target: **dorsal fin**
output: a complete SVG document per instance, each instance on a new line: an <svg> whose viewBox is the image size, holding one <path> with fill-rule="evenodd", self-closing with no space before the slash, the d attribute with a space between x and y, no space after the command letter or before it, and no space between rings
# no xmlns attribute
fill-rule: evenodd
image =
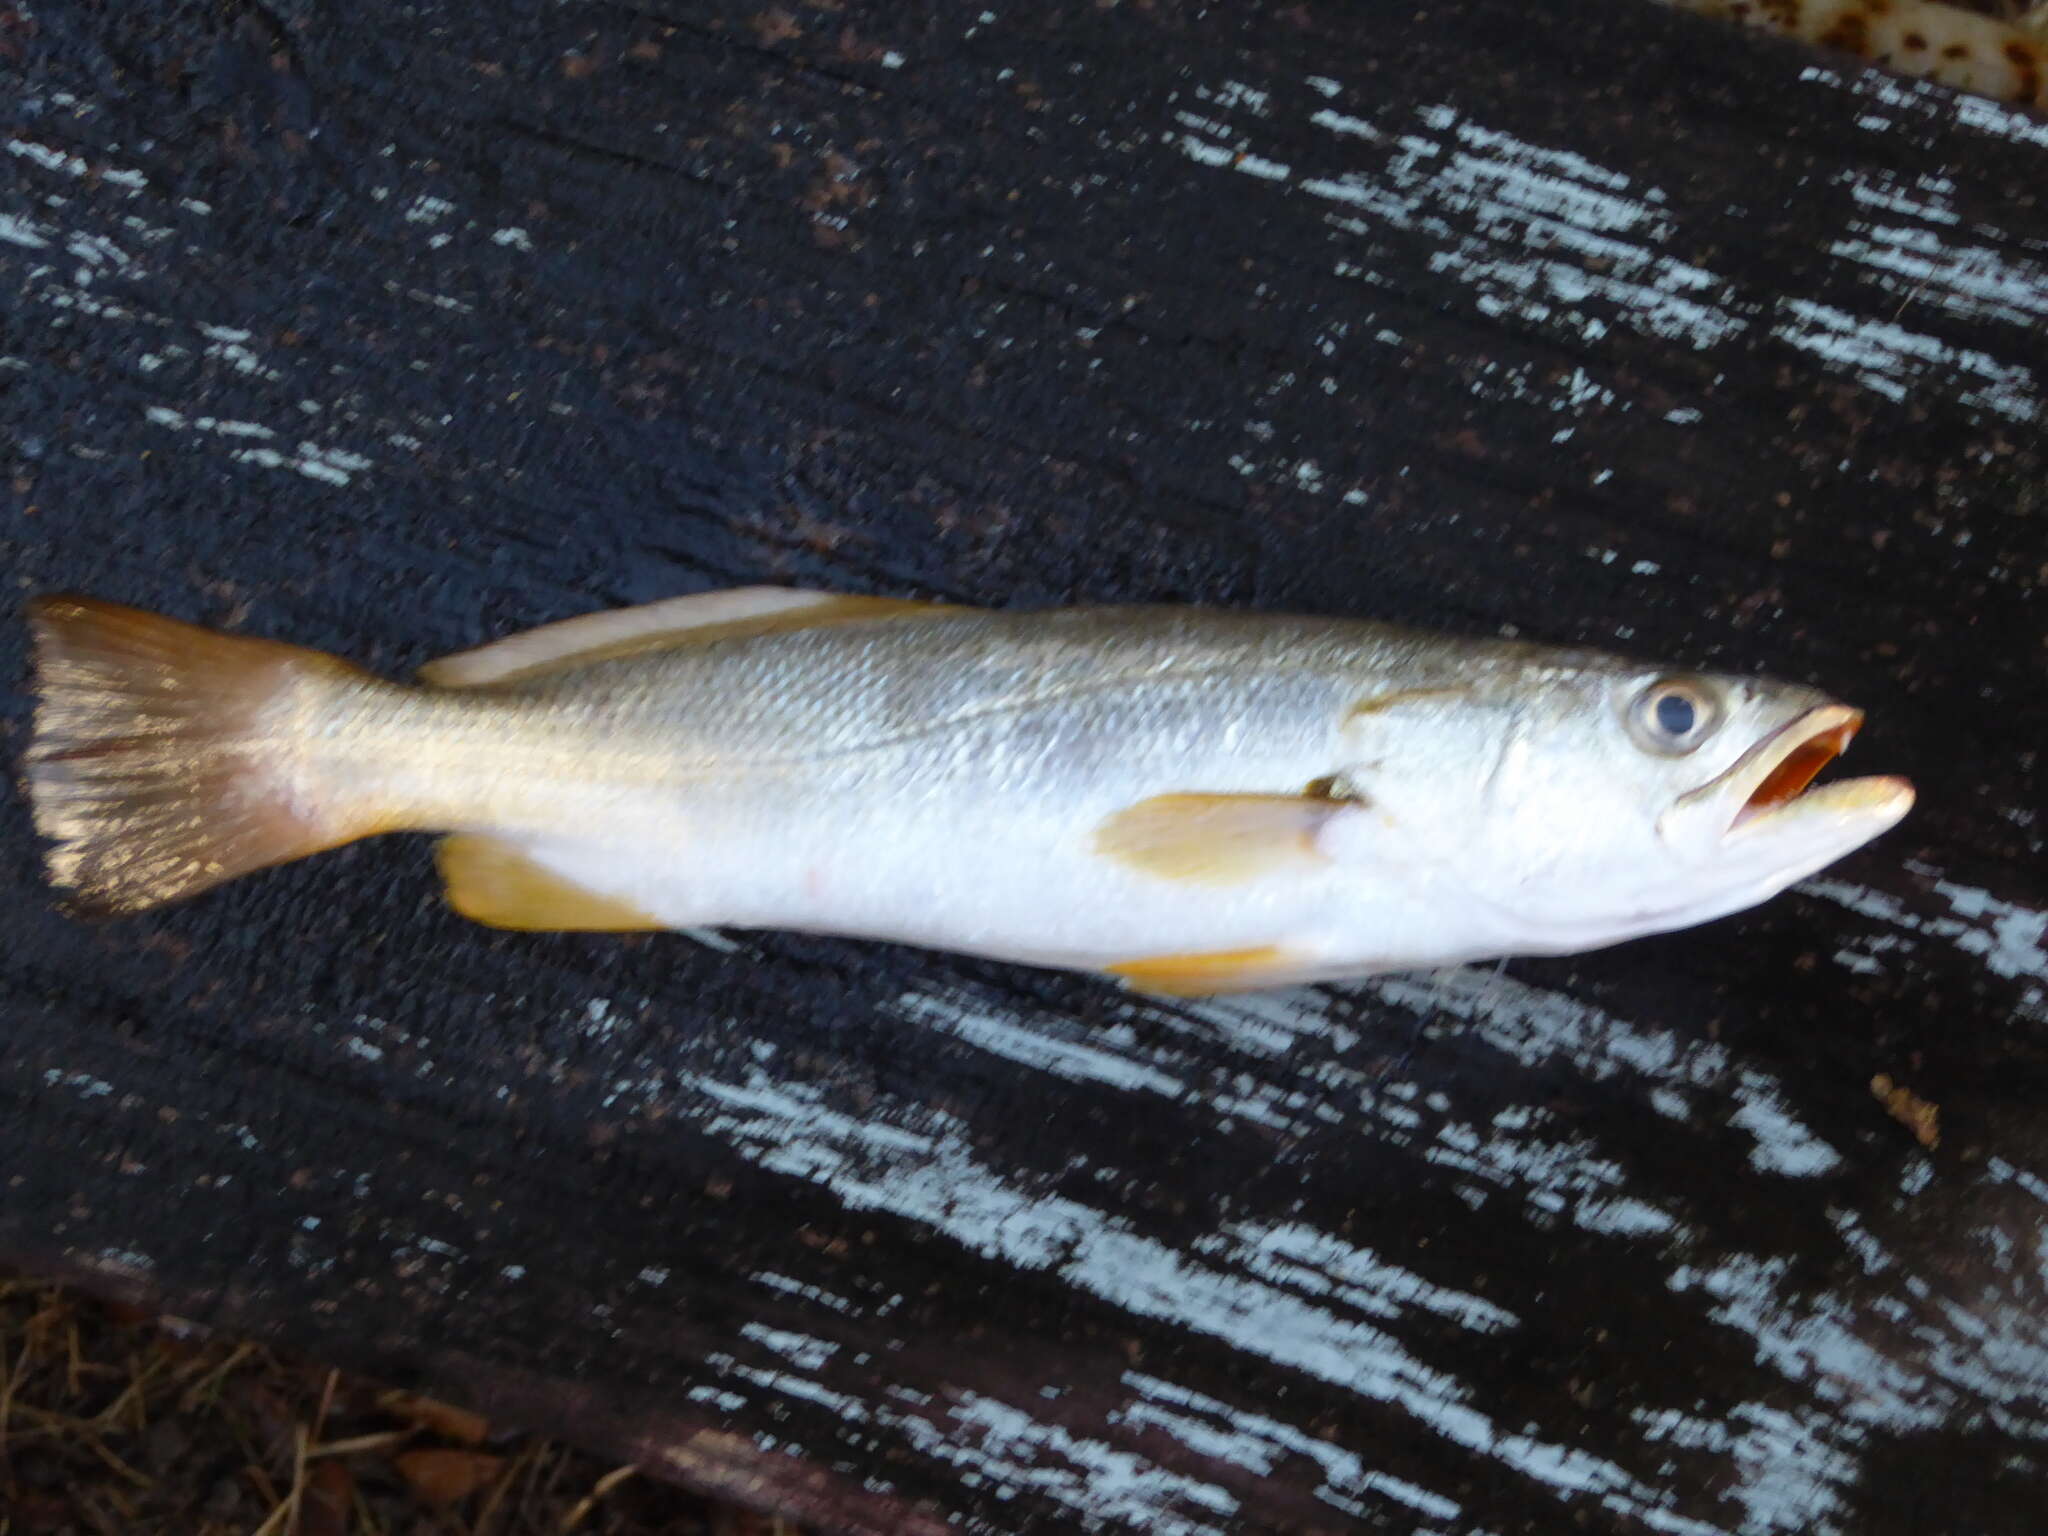
<svg viewBox="0 0 2048 1536"><path fill-rule="evenodd" d="M439 687L462 688L515 682L559 670L666 648L879 618L951 611L947 605L910 600L834 594L768 586L755 586L672 598L629 608L603 611L552 623L431 661L419 669L420 680Z"/></svg>

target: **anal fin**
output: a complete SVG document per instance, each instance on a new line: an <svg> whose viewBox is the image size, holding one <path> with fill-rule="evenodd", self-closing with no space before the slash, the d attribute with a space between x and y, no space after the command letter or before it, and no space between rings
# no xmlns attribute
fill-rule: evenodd
<svg viewBox="0 0 2048 1536"><path fill-rule="evenodd" d="M1199 997L1221 993L1246 991L1279 984L1299 972L1304 957L1277 945L1256 948L1140 958L1110 965L1104 970L1122 979L1132 990L1172 997Z"/></svg>
<svg viewBox="0 0 2048 1536"><path fill-rule="evenodd" d="M622 900L581 887L539 864L515 845L482 834L455 834L442 838L436 845L437 866L445 884L448 903L461 915L486 926L524 931L595 931L618 932L655 930L667 927Z"/></svg>

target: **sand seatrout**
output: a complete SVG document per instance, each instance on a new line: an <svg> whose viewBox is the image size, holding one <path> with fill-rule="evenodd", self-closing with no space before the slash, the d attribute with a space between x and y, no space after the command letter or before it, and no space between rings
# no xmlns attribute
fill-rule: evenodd
<svg viewBox="0 0 2048 1536"><path fill-rule="evenodd" d="M1572 952L1701 921L1755 904L1897 823L1913 801L1909 784L1887 776L1806 787L1857 729L1857 712L1801 685L1658 669L1596 652L1436 636L1365 622L1156 607L1000 612L752 587L569 620L430 664L417 687L384 681L320 653L63 595L33 604L40 696L26 774L53 881L85 909L127 913L196 893L234 876L382 831L441 831L440 867L456 910L482 922L524 930L767 927L872 937L1117 976L1140 988L1192 995L1511 955Z"/></svg>

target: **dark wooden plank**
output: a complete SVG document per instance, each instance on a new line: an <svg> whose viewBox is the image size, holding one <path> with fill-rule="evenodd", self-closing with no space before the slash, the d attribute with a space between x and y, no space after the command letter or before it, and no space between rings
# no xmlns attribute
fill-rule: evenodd
<svg viewBox="0 0 2048 1536"><path fill-rule="evenodd" d="M825 939L522 937L469 930L442 910L417 844L394 839L256 878L175 913L85 928L50 909L22 806L3 809L10 944L0 964L0 1251L513 1411L686 1479L843 1530L1886 1532L2032 1529L2048 1432L2042 650L2045 129L2031 116L1622 3L1580 27L1521 4L1031 6L295 3L262 10L40 2L0 14L0 43L22 75L0 158L0 545L19 588L73 587L336 649L394 672L488 634L612 603L756 579L1019 604L1134 597L1357 613L1807 676L1872 710L1856 760L1917 778L1923 805L1896 834L1758 913L1585 958L1187 1008L1132 1000L1090 981ZM1940 1106L1941 1146L1924 1150L1872 1095L1882 1073Z"/></svg>

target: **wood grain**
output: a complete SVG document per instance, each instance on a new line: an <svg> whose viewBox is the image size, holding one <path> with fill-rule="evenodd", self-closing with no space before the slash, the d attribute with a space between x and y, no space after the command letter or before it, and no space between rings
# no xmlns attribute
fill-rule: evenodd
<svg viewBox="0 0 2048 1536"><path fill-rule="evenodd" d="M757 580L1005 605L1124 598L1370 615L1810 678L1871 712L1852 764L1914 777L1922 805L1898 832L1757 913L1593 956L1220 1004L1165 1006L1080 979L793 935L530 937L469 929L443 909L418 842L393 838L249 880L175 912L91 928L52 909L19 800L0 805L0 1251L644 1458L656 1471L839 1531L1921 1532L2033 1530L2048 1452L2048 998L2042 796L2048 130L2037 118L1654 8L1616 3L1580 26L1505 0L1343 5L517 4L288 0L269 9L42 1L0 13L0 49L26 84L0 111L0 550L19 589L72 588L338 651L393 673L496 634L607 605ZM1882 1074L1939 1116L1930 1150L1870 1086ZM4 723L18 751L29 702L16 682Z"/></svg>

